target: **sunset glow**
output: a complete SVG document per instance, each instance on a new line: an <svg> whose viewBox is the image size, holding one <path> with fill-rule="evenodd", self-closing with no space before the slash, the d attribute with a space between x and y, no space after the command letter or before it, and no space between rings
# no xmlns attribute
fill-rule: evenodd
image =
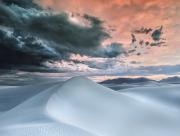
<svg viewBox="0 0 180 136"><path fill-rule="evenodd" d="M139 61L143 65L166 65L168 64L175 65L180 63L180 56L179 52L180 52L179 44L180 40L179 38L180 28L179 23L180 25L180 11L179 4L180 6L180 1L176 0L128 0L85 0L87 1L81 0L68 0L64 1L54 0L41 0L41 4L42 4L46 7L50 7L55 10L60 11L65 11L83 14L88 14L99 17L100 19L105 21L105 25L111 27L117 31L112 31L112 36L111 41L117 41L123 43L125 47L128 47L131 42L131 32L136 29L143 27L152 28L156 28L163 25L164 29L163 35L167 42L167 46L161 48L155 47L149 50L148 53L141 56L132 56L128 57L129 60L134 61Z"/></svg>

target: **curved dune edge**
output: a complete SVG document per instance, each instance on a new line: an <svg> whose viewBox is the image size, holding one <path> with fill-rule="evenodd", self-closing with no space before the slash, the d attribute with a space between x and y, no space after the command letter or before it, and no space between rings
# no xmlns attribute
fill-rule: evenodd
<svg viewBox="0 0 180 136"><path fill-rule="evenodd" d="M0 133L4 136L26 136L24 135L33 136L42 136L63 136L76 136L74 135L83 136L95 135L102 136L117 136L121 135L126 136L170 136L177 136L180 132L179 128L180 124L180 107L178 101L174 101L176 108L175 112L170 106L174 103L168 102L173 98L180 99L180 93L177 91L179 87L167 87L167 93L163 93L164 89L156 88L157 91L153 90L152 93L148 93L150 88L139 88L131 89L121 92L116 92L110 89L97 84L87 78L81 77L77 77L66 81L63 85L55 84L29 99L7 112L0 116ZM168 99L163 99L160 106L157 101L153 101L157 98L161 97L165 98L168 97ZM147 103L150 99L153 103ZM162 106L166 104L166 108Z"/></svg>

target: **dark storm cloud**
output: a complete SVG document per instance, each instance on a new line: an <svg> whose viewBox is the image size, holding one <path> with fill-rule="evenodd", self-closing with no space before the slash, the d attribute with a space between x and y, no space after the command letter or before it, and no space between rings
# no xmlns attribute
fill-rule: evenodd
<svg viewBox="0 0 180 136"><path fill-rule="evenodd" d="M126 54L126 52L122 45L123 44L117 43L111 43L111 44L103 48L103 47L100 48L95 51L94 52L94 56L99 57L97 56L101 56L103 58L112 58L116 57L121 54Z"/></svg>
<svg viewBox="0 0 180 136"><path fill-rule="evenodd" d="M149 45L151 46L166 46L166 42L155 42L154 44L154 42Z"/></svg>
<svg viewBox="0 0 180 136"><path fill-rule="evenodd" d="M152 48L153 47L158 47L167 46L166 43L166 39L161 37L163 37L163 26L162 26L158 28L153 28L141 27L140 29L136 29L132 31L131 37L131 41L132 49L131 48L128 52L129 55L136 53L137 56L143 55L145 53L141 51L144 50L148 50ZM147 37L148 35L148 39Z"/></svg>
<svg viewBox="0 0 180 136"><path fill-rule="evenodd" d="M139 34L148 34L154 29L150 28L141 27L140 29L137 29L133 31L134 33Z"/></svg>
<svg viewBox="0 0 180 136"><path fill-rule="evenodd" d="M30 0L2 0L0 3L0 63L1 67L9 67L9 65L25 65L42 66L43 63L47 61L64 60L68 60L70 54L77 54L95 57L110 58L115 57L119 55L123 52L123 47L119 44L113 44L106 47L101 46L102 41L110 37L108 33L106 33L102 25L103 22L96 18L88 15L84 15L83 18L90 22L90 26L83 26L70 22L68 14L63 13L59 14L56 14L48 10L44 10Z"/></svg>
<svg viewBox="0 0 180 136"><path fill-rule="evenodd" d="M33 0L0 0L2 2L7 5L11 5L14 4L24 8L40 8L38 5L33 2Z"/></svg>
<svg viewBox="0 0 180 136"><path fill-rule="evenodd" d="M40 61L41 62L45 60L57 57L57 55L55 51L52 50L54 49L48 49L45 44L46 43L38 42L36 38L31 36L26 36L17 35L9 30L5 30L7 29L5 27L3 31L1 27L0 32L0 65L4 67L8 66L9 64L18 65L40 65Z"/></svg>
<svg viewBox="0 0 180 136"><path fill-rule="evenodd" d="M162 25L159 29L154 30L151 36L154 41L158 41L161 40L162 33L163 27Z"/></svg>

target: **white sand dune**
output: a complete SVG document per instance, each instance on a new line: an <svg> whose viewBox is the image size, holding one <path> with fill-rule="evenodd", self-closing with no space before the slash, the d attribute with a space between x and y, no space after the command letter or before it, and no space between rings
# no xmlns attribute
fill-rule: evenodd
<svg viewBox="0 0 180 136"><path fill-rule="evenodd" d="M15 106L9 110L0 114L0 136L122 136L179 136L180 132L180 85L153 87L140 87L125 89L118 92L102 86L84 77L77 77L66 81L63 85L54 82L40 85L12 88L11 91L15 90L22 93L28 90L31 92L25 100L26 93L23 93L24 99ZM5 97L5 91L1 93L0 89L0 103L1 101L1 96Z"/></svg>

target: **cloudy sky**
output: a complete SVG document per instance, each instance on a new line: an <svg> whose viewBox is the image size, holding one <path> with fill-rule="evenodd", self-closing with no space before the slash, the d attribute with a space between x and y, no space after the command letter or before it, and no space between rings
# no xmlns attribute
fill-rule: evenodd
<svg viewBox="0 0 180 136"><path fill-rule="evenodd" d="M179 67L180 63L180 33L180 0L91 0L20 0L0 0L0 64L2 69L14 69L26 71L43 72L80 73L90 75L95 75L99 74L106 75L113 75L141 76L163 75L178 75L180 71Z"/></svg>

